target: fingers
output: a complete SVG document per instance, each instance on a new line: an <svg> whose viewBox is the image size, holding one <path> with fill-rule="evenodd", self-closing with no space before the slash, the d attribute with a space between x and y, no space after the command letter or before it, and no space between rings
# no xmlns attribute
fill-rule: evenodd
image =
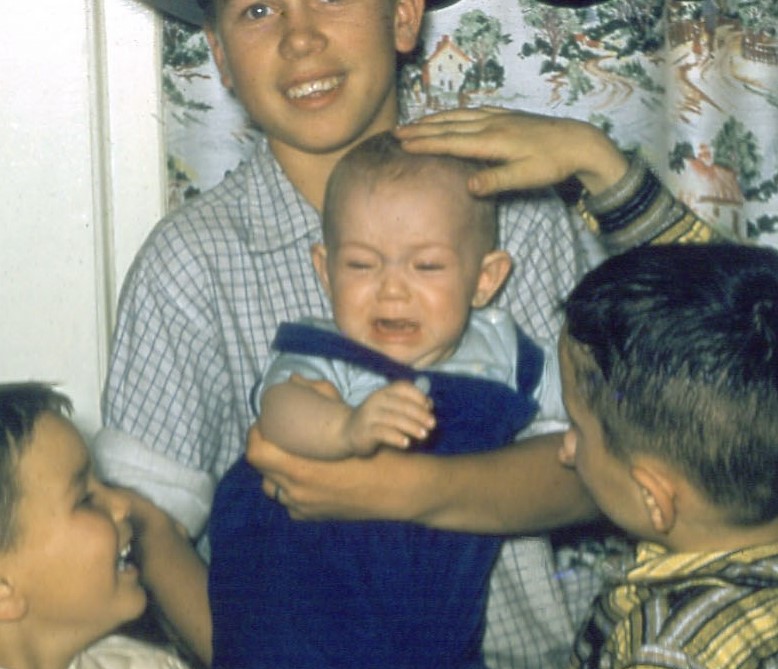
<svg viewBox="0 0 778 669"><path fill-rule="evenodd" d="M397 131L402 131L409 129L427 127L431 128L437 125L448 123L462 123L484 121L502 115L516 113L514 110L510 110L494 106L484 106L476 108L461 108L446 110L427 115L416 120L414 122L401 127Z"/></svg>
<svg viewBox="0 0 778 669"><path fill-rule="evenodd" d="M420 389L406 381L391 384L370 396L361 407L361 416L356 417L358 421L364 421L370 433L370 440L376 443L407 449L415 441L424 441L435 426L435 418L432 412L432 402Z"/></svg>
<svg viewBox="0 0 778 669"><path fill-rule="evenodd" d="M624 159L602 132L590 125L571 119L556 118L491 107L491 108L454 110L437 114L396 130L396 135L406 150L413 153L442 154L485 161L489 165L471 177L467 186L475 196L485 196L507 191L533 189L554 185L574 176L580 179L591 192L613 181L624 168Z"/></svg>
<svg viewBox="0 0 778 669"><path fill-rule="evenodd" d="M400 381L388 385L374 392L352 411L343 426L342 438L350 454L365 456L373 455L379 448L386 446L402 449L406 449L416 443L426 440L435 423L431 400L417 387L407 381Z"/></svg>

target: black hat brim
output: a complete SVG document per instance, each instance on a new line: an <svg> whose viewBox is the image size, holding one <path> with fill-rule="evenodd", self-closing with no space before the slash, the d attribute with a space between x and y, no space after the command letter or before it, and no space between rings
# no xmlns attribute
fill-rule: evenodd
<svg viewBox="0 0 778 669"><path fill-rule="evenodd" d="M200 26L204 24L204 14L197 1L198 0L144 0L145 3L157 9L165 14L169 15L190 24ZM459 0L426 0L426 9L431 10L439 9L456 3Z"/></svg>

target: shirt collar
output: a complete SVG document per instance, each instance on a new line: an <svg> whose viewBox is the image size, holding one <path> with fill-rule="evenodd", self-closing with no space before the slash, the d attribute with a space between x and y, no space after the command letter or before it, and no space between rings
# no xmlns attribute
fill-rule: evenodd
<svg viewBox="0 0 778 669"><path fill-rule="evenodd" d="M241 220L246 221L247 246L251 252L267 252L289 245L307 236L320 234L320 218L318 212L299 192L287 177L271 150L265 136L261 135L257 140L255 149L243 175L246 181L239 204L241 208Z"/></svg>
<svg viewBox="0 0 778 669"><path fill-rule="evenodd" d="M655 583L692 576L697 577L709 576L735 582L746 576L752 581L756 578L764 579L765 584L774 587L778 586L778 543L762 545L731 551L688 553L674 553L657 544L649 542L641 542L637 548L637 562L627 573L626 580L633 583Z"/></svg>

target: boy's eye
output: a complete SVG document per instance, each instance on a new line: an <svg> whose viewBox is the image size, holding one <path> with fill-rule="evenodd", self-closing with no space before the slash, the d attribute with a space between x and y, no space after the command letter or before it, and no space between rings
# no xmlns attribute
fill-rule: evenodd
<svg viewBox="0 0 778 669"><path fill-rule="evenodd" d="M274 14L274 10L269 6L265 4L254 4L245 11L245 15L252 20L258 20L266 18Z"/></svg>
<svg viewBox="0 0 778 669"><path fill-rule="evenodd" d="M95 496L94 492L90 491L85 491L80 497L78 503L79 506L90 506L93 504Z"/></svg>

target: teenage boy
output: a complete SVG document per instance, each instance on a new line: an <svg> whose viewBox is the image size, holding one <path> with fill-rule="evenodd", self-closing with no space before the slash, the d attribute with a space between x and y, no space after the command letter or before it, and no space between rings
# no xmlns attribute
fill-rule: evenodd
<svg viewBox="0 0 778 669"><path fill-rule="evenodd" d="M732 669L778 665L778 343L778 253L765 247L708 246L641 248L606 262L583 279L565 303L566 324L559 344L564 398L571 422L560 456L573 465L601 509L617 524L641 540L634 560L613 571L608 588L599 596L578 635L570 668L640 667L647 669Z"/></svg>
<svg viewBox="0 0 778 669"><path fill-rule="evenodd" d="M336 161L352 146L373 133L392 129L397 125L396 54L413 50L424 10L423 0L276 0L262 4L239 0L219 0L205 5L206 34L223 81L264 132L250 161L230 174L221 185L162 221L141 249L123 287L103 405L105 428L96 440L95 453L103 472L113 479L139 488L184 523L193 536L199 536L209 515L213 486L240 455L252 417L248 396L267 359L270 341L280 322L308 315L326 316L329 307L309 264L309 246L321 240L318 216L327 177ZM517 268L499 299L531 336L555 337L561 325L553 307L574 284L580 262L574 231L561 203L548 192L535 191L505 204L500 213L500 243L512 255ZM554 145L561 156L542 146L531 155L539 173L565 176L547 167L557 163L571 169L594 194L625 173L627 162L604 136L578 132L584 124L555 126L571 139ZM531 468L518 462L517 476L527 476L529 489L562 485L560 496L542 495L549 508L538 508L520 529L531 530L585 516L592 510L574 476L560 474L553 441L532 451L543 456ZM542 610L550 626L568 615L557 588L542 571L529 580L550 604ZM641 230L628 241L651 238L641 219L655 191L635 209L618 200L609 234L637 215ZM524 549L511 558L527 573L548 562L545 543L532 556ZM525 488L512 481L505 494L513 496L511 508L539 506L536 494L523 498ZM544 631L534 636L544 644L551 636ZM485 509L477 504L471 514L479 518ZM480 483L465 497L477 499ZM469 487L471 467L462 474Z"/></svg>

